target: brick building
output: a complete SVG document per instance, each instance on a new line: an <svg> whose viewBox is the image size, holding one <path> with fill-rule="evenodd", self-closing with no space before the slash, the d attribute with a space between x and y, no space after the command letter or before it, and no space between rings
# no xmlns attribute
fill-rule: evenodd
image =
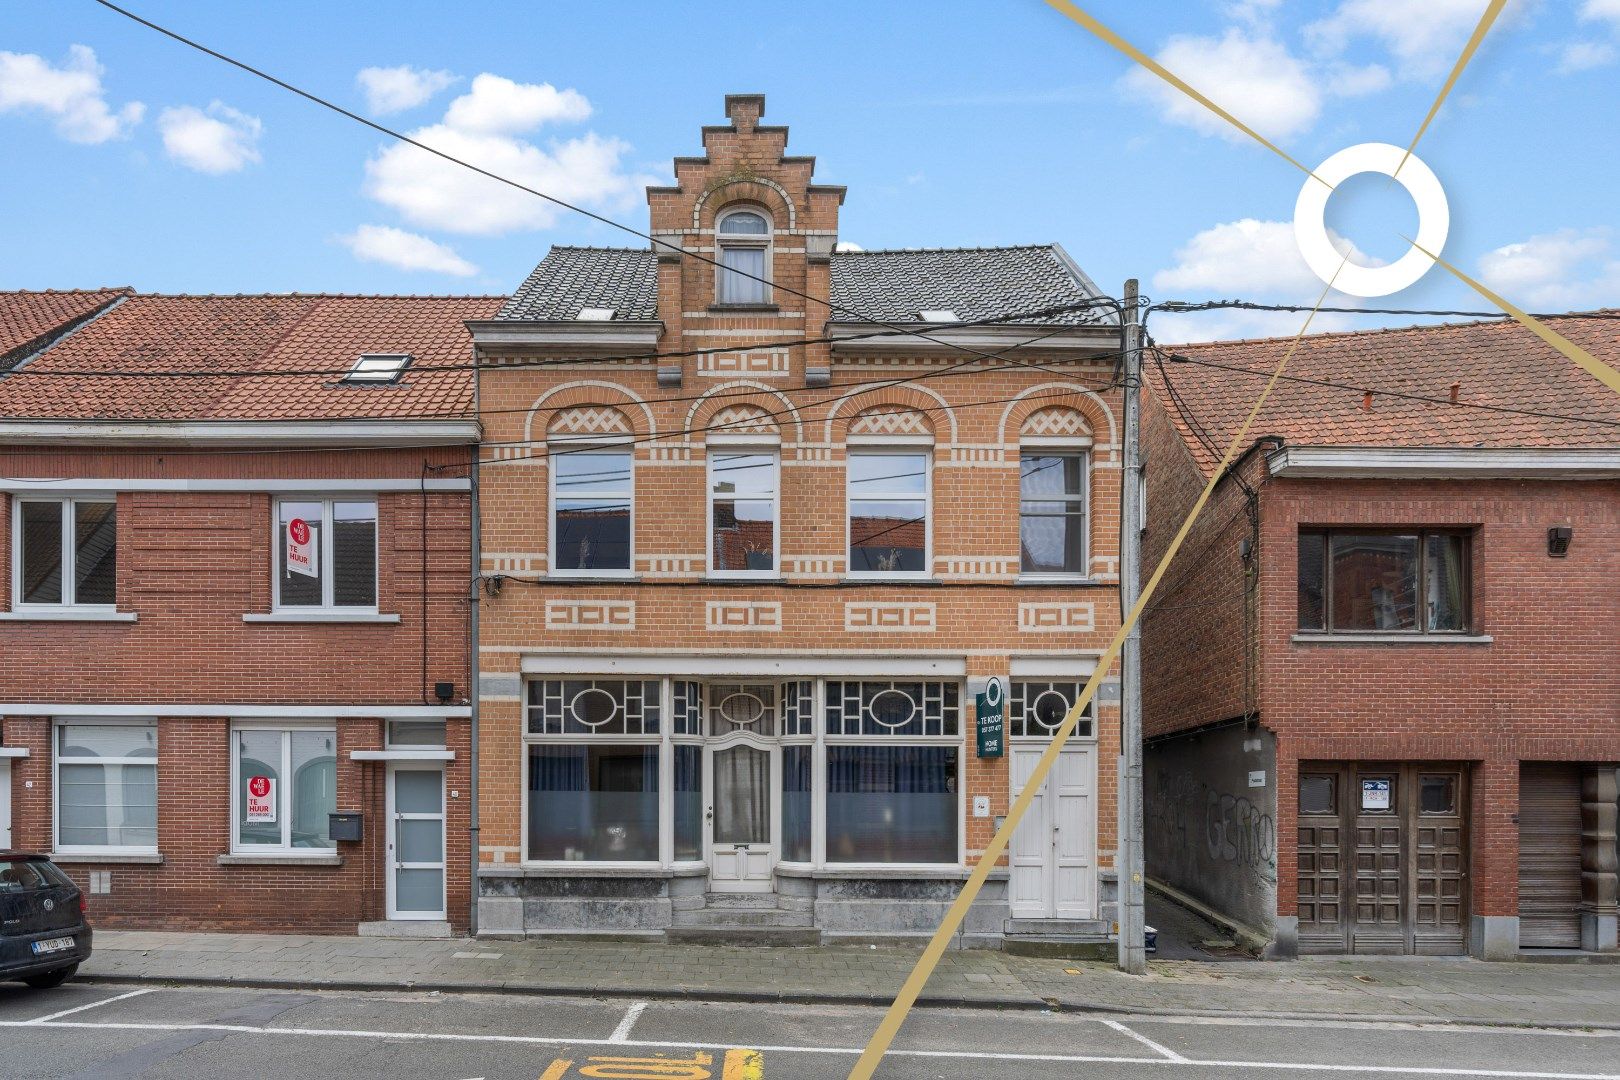
<svg viewBox="0 0 1620 1080"><path fill-rule="evenodd" d="M724 125L703 128L703 155L675 159L676 186L648 189L652 233L672 247L553 249L495 318L471 324L479 360L481 562L485 597L479 606L480 932L496 934L618 932L681 940L828 940L930 933L1008 806L1012 789L1092 671L1118 620L1119 391L1113 387L1119 325L1090 282L1057 246L861 252L837 247L842 188L815 182L812 158L786 154L787 129L762 124L763 97L732 95ZM1114 914L1112 867L1118 682L1107 683L1098 715L1087 719L966 927L967 944L1055 935L1105 946ZM972 692L990 675L1010 680L1007 756L977 757Z"/></svg>
<svg viewBox="0 0 1620 1080"><path fill-rule="evenodd" d="M1616 763L1620 761L1620 612L1613 599L1620 531L1620 399L1511 321L1306 337L1253 430L1259 437L1222 479L1144 619L1148 872L1271 938L1273 953L1464 953L1501 960L1528 950L1616 949ZM1289 340L1179 346L1160 368L1151 363L1143 437L1151 492L1143 565L1153 567ZM1620 357L1616 320L1551 319L1557 330L1601 358Z"/></svg>
<svg viewBox="0 0 1620 1080"><path fill-rule="evenodd" d="M470 466L477 435L465 320L493 315L500 300L345 296L161 296L111 292L0 294L0 657L0 845L48 851L85 888L100 926L349 932L392 919L468 925L470 798L468 582L472 571Z"/></svg>

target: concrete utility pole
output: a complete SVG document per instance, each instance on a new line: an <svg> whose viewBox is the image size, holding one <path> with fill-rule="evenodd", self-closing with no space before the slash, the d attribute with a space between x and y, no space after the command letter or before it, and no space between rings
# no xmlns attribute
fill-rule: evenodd
<svg viewBox="0 0 1620 1080"><path fill-rule="evenodd" d="M1118 845L1115 863L1118 880L1119 969L1131 974L1145 974L1144 838L1140 623L1128 633L1121 655L1121 748L1118 770ZM1140 447L1140 407L1143 331L1138 304L1138 281L1134 278L1125 282L1122 327L1122 364L1124 375L1124 424L1119 577L1122 609L1128 615L1140 595L1142 465Z"/></svg>

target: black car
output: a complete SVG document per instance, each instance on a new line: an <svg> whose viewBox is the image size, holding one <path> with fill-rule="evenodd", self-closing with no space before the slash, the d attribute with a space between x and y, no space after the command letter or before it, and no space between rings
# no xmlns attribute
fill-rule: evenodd
<svg viewBox="0 0 1620 1080"><path fill-rule="evenodd" d="M35 988L56 987L72 976L91 953L92 933L86 915L86 900L79 889L60 868L42 854L0 850L0 980L20 980Z"/></svg>

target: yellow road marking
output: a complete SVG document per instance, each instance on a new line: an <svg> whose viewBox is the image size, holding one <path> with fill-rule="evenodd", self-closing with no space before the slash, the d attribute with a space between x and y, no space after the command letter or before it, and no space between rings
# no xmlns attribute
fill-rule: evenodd
<svg viewBox="0 0 1620 1080"><path fill-rule="evenodd" d="M1095 670L1039 760L1028 780L956 898L850 1073L849 1080L871 1080L904 1021L978 893L1056 761L1064 745L1120 653L1127 638L1224 473L1239 452L1259 412L1283 374L1288 363L1348 259L1347 255L1324 289L1304 323L1231 440L1223 456L1104 653L1098 658Z"/></svg>
<svg viewBox="0 0 1620 1080"><path fill-rule="evenodd" d="M1397 176L1440 109L1459 77L1470 61L1505 5L1506 0L1491 0L1443 86L1398 165L1392 177Z"/></svg>
<svg viewBox="0 0 1620 1080"><path fill-rule="evenodd" d="M1085 28L1096 36L1237 128L1306 174L1314 177L1313 171L1203 94L1181 79L1091 15L1068 0L1045 0L1050 6Z"/></svg>
<svg viewBox="0 0 1620 1080"><path fill-rule="evenodd" d="M764 1072L763 1055L760 1051L737 1048L726 1051L722 1080L763 1080Z"/></svg>
<svg viewBox="0 0 1620 1080"><path fill-rule="evenodd" d="M554 1060L540 1076L538 1080L562 1080L573 1064L572 1060L558 1059Z"/></svg>

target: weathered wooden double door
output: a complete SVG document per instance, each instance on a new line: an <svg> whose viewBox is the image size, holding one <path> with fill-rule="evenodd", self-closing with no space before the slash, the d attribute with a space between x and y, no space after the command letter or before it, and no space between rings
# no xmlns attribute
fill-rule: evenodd
<svg viewBox="0 0 1620 1080"><path fill-rule="evenodd" d="M1468 930L1467 771L1462 765L1431 763L1301 763L1300 767L1297 866L1300 953L1421 954L1458 954L1466 951Z"/></svg>

